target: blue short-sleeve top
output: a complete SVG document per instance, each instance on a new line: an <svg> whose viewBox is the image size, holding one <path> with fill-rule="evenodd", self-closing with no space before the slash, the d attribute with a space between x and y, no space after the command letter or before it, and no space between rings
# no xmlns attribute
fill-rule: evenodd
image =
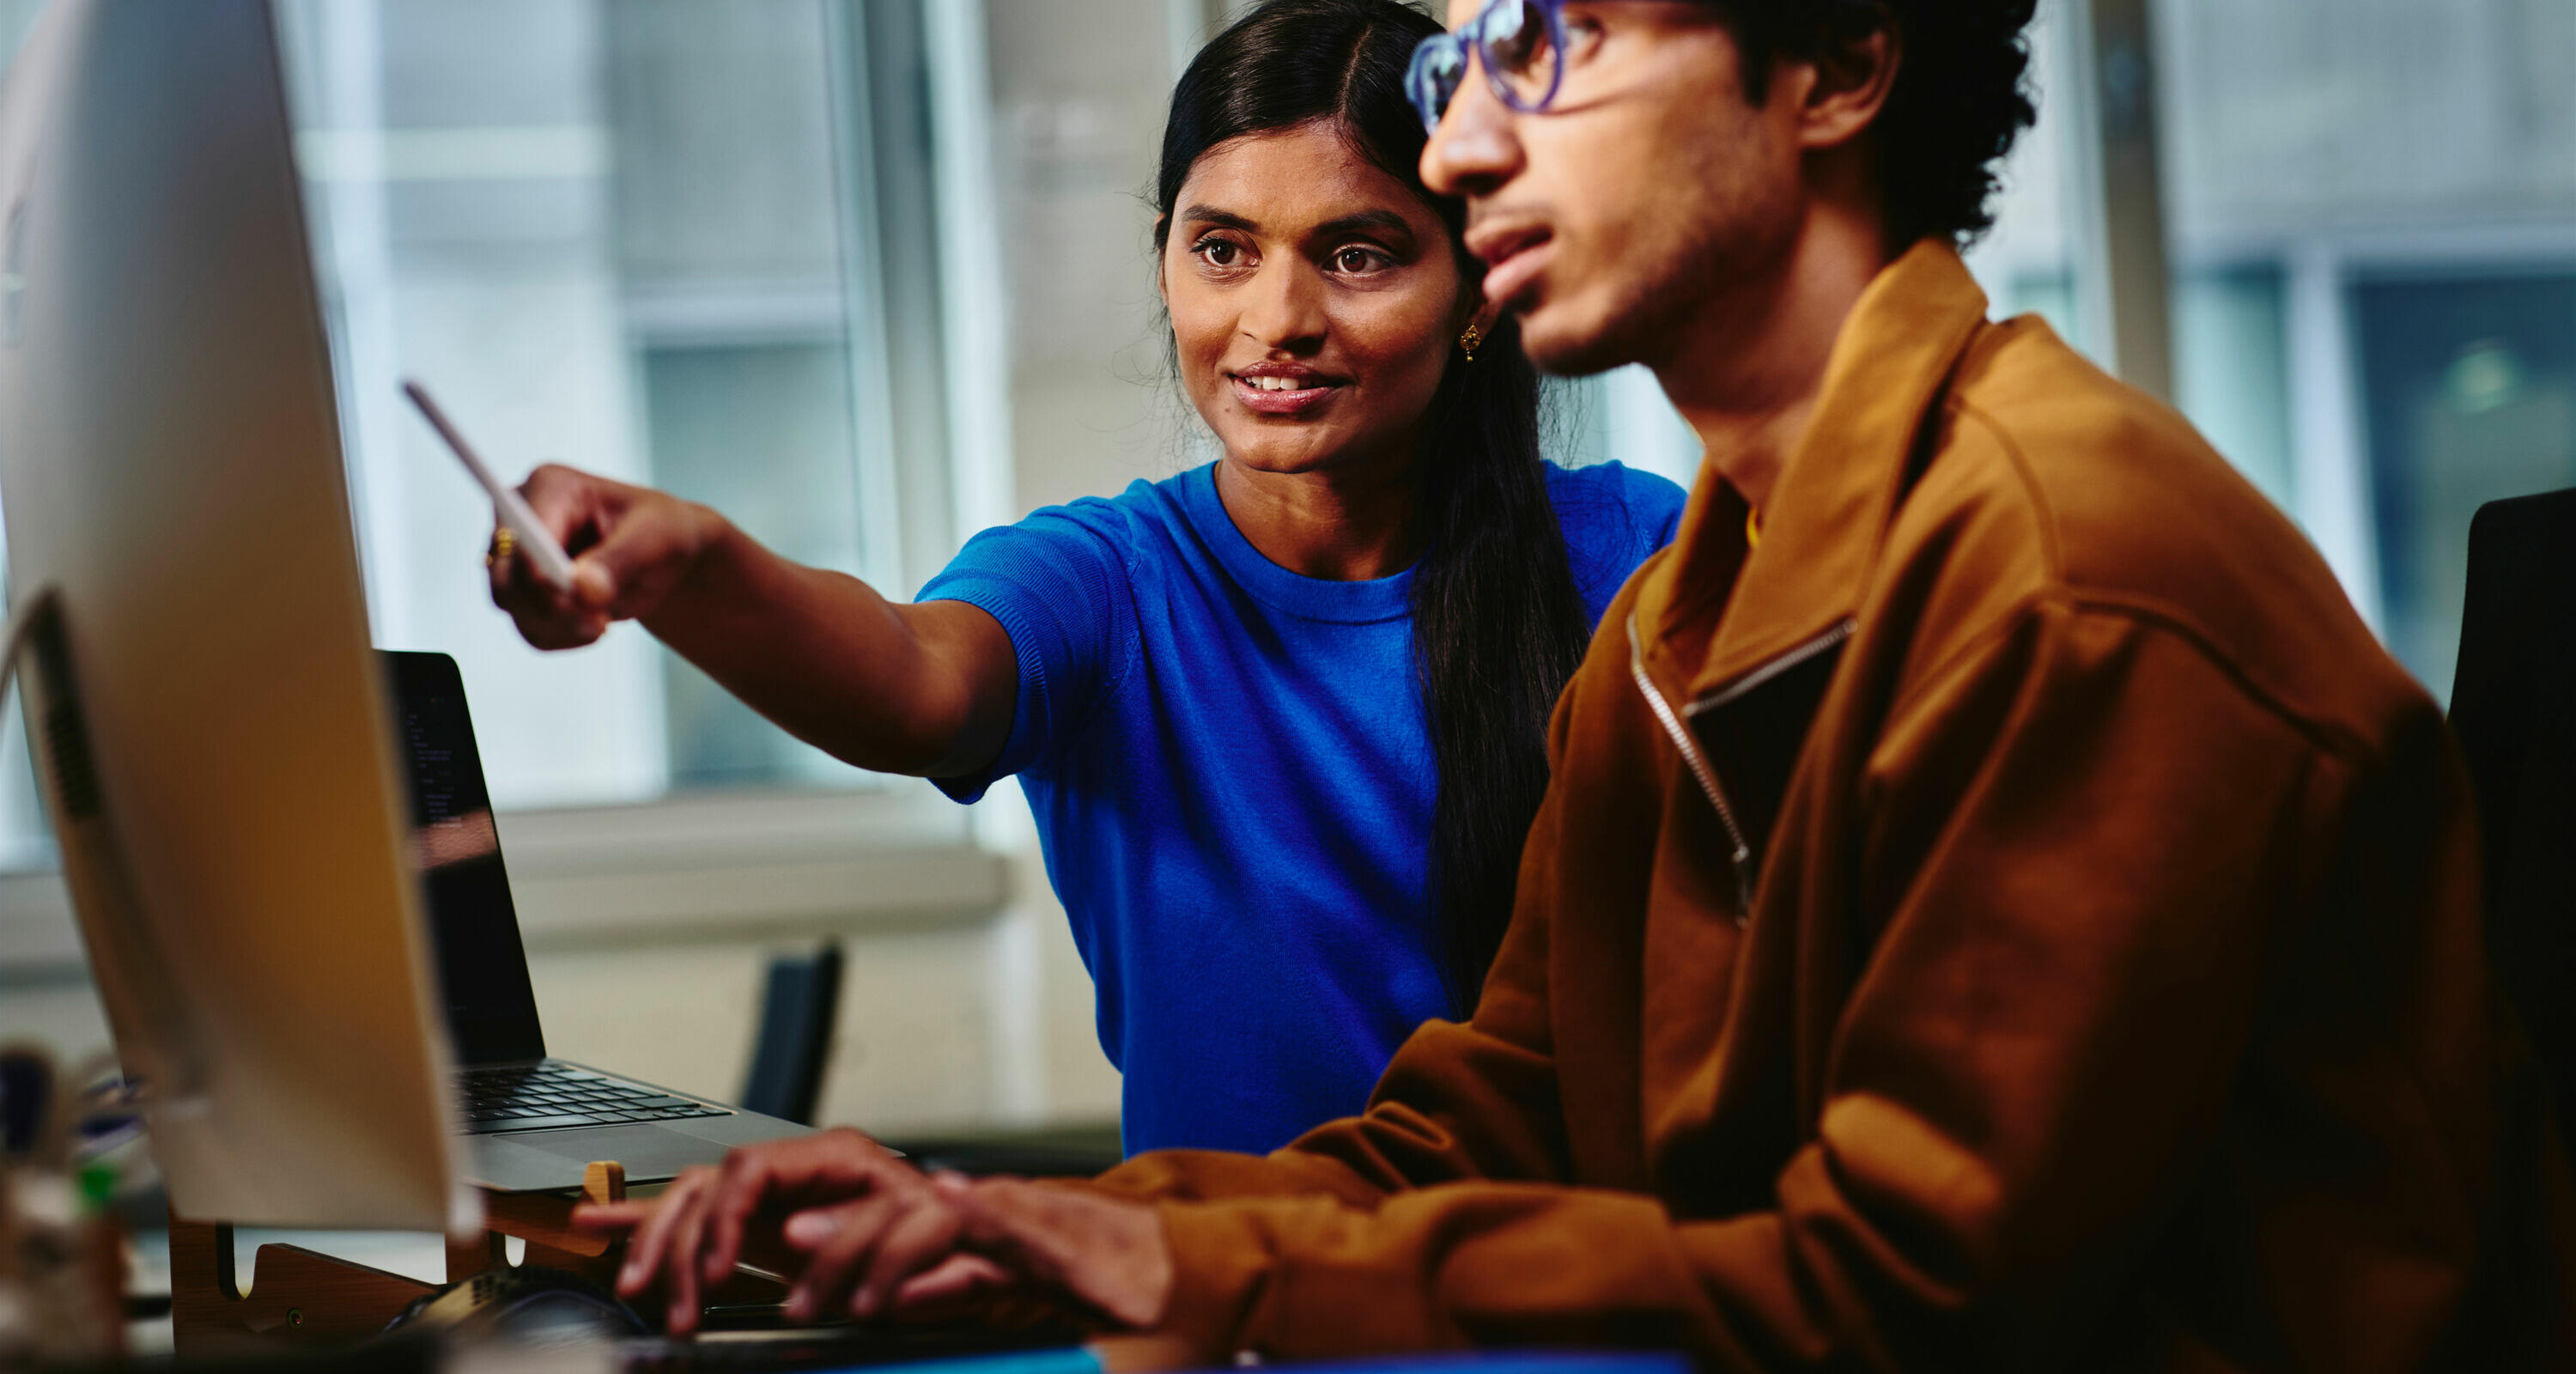
<svg viewBox="0 0 2576 1374"><path fill-rule="evenodd" d="M971 802L1000 776L1019 775L1035 817L1047 867L1096 986L1100 1043L1123 1074L1123 1138L1129 1152L1177 1146L1267 1152L1322 1121L1360 1111L1390 1055L1421 1021L1447 1010L1434 917L1425 898L1436 771L1412 651L1409 571L1370 581L1314 580L1272 564L1237 529L1219 501L1213 463L1106 498L1086 498L977 535L919 595L981 606L1007 630L1020 676L1013 724L998 759L980 775L939 781L951 797ZM1545 472L1581 599L1596 620L1636 565L1672 538L1685 494L1664 478L1612 463Z"/></svg>

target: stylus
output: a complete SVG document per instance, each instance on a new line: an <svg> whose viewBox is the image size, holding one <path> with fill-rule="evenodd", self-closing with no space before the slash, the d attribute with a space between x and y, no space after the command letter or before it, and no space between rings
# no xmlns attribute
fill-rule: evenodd
<svg viewBox="0 0 2576 1374"><path fill-rule="evenodd" d="M569 593L575 577L571 560L517 491L500 482L418 381L404 380L403 391L491 498L502 525L512 531L519 549L525 552L538 575L557 590Z"/></svg>

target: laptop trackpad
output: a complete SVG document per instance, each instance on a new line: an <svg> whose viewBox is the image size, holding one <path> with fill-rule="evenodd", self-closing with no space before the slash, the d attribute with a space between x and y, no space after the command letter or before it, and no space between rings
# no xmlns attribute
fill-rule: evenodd
<svg viewBox="0 0 2576 1374"><path fill-rule="evenodd" d="M623 1164L629 1177L640 1180L671 1177L687 1167L720 1163L726 1148L703 1139L650 1125L630 1125L517 1134L508 1138L515 1144L579 1163L609 1159Z"/></svg>

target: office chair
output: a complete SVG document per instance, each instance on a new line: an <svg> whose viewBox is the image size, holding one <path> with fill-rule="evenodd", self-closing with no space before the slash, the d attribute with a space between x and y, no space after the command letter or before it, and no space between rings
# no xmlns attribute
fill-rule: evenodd
<svg viewBox="0 0 2576 1374"><path fill-rule="evenodd" d="M837 943L828 943L811 955L780 956L769 964L757 1047L739 1102L743 1107L803 1124L813 1125L836 1017L843 954ZM969 1135L885 1141L926 1169L946 1169L976 1175L1003 1173L1036 1177L1092 1176L1117 1164L1123 1158L1116 1123L1077 1124L989 1131Z"/></svg>
<svg viewBox="0 0 2576 1374"><path fill-rule="evenodd" d="M838 942L827 942L812 954L779 956L768 964L758 1038L738 1104L744 1108L808 1126L814 1124L824 1074L830 1058L840 990L843 954Z"/></svg>
<svg viewBox="0 0 2576 1374"><path fill-rule="evenodd" d="M2484 834L2488 947L2498 978L2522 1020L2550 1085L2563 1130L2576 1123L2576 489L2488 503L2472 523L2462 634L2450 718L2464 750Z"/></svg>

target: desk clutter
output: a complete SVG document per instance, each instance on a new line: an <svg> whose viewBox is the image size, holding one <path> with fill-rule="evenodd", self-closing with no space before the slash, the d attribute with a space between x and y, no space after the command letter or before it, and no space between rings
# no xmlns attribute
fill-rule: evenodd
<svg viewBox="0 0 2576 1374"><path fill-rule="evenodd" d="M112 1062L102 1056L75 1073L62 1072L51 1054L38 1046L0 1046L0 1364L44 1364L105 1359L123 1355L129 1258L126 1231L113 1206L126 1167L149 1168L133 1117L117 1100Z"/></svg>

